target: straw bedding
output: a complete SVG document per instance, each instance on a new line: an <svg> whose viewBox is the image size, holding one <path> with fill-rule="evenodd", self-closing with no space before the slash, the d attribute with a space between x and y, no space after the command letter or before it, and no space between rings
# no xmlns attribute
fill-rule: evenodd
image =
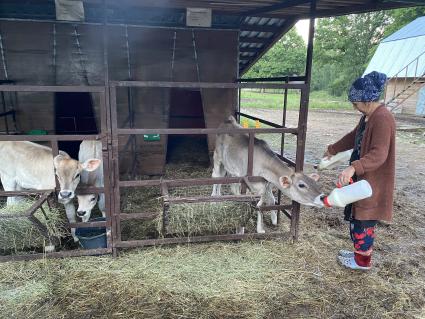
<svg viewBox="0 0 425 319"><path fill-rule="evenodd" d="M40 249L49 244L46 239L31 222L27 218L7 219L0 219L0 253L18 253L21 251ZM42 213L41 208L37 210L34 216L38 218L47 228L50 236L62 237L66 234L66 230L64 226L65 221L65 217L60 213L58 209L54 207L50 208L47 204L43 204L43 208L46 214L46 216ZM19 214L29 209L35 200L26 199L16 204L8 206L3 206L0 210L0 216L3 214Z"/></svg>
<svg viewBox="0 0 425 319"><path fill-rule="evenodd" d="M57 260L43 260L25 263L8 263L0 265L0 317L5 318L236 318L409 318L416 319L425 318L425 251L423 243L425 223L422 217L422 208L415 206L407 194L398 192L395 202L395 219L392 225L378 224L373 270L366 273L349 271L337 265L335 256L340 248L350 248L348 226L344 223L341 210L335 209L321 210L314 208L303 207L301 214L301 239L295 243L279 240L170 246L123 252L119 258L105 257L86 257ZM333 188L333 176L323 173L323 188L329 190ZM288 219L282 218L281 230L288 230ZM174 231L185 234L191 227Z"/></svg>

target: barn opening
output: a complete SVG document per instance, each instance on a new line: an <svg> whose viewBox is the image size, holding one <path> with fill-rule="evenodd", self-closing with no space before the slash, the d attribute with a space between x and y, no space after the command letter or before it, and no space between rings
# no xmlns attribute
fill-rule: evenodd
<svg viewBox="0 0 425 319"><path fill-rule="evenodd" d="M196 90L173 88L170 92L170 94L169 128L205 128L205 122L204 115L201 92L200 90ZM166 163L193 162L201 164L209 165L208 146L207 135L170 135L168 138Z"/></svg>
<svg viewBox="0 0 425 319"><path fill-rule="evenodd" d="M97 126L93 106L93 100L91 94L86 92L56 92L54 98L55 122L55 133L59 135L97 134L99 132ZM78 154L80 141L58 141L59 149L65 151L73 158L78 158Z"/></svg>

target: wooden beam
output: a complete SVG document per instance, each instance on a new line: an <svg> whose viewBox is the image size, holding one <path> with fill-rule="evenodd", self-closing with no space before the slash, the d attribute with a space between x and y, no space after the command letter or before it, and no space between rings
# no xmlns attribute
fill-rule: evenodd
<svg viewBox="0 0 425 319"><path fill-rule="evenodd" d="M319 3L319 8L316 12L316 18L325 17L339 16L349 14L356 14L370 12L374 11L394 9L399 8L413 6L417 6L417 4L409 3L395 3L394 1L391 3L388 2L384 3L380 2L376 2L351 6L341 7L337 9L331 9L321 10ZM310 12L305 12L307 13L299 15L299 19L305 19L310 17Z"/></svg>
<svg viewBox="0 0 425 319"><path fill-rule="evenodd" d="M280 10L278 9L288 8L302 4L308 3L312 0L288 0L281 3L261 8L257 9L251 10L245 13L246 16L255 16L259 14L272 12L275 11Z"/></svg>

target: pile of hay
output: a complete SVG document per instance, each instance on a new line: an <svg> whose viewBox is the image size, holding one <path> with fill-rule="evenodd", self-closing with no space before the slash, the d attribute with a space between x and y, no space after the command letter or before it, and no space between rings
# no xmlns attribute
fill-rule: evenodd
<svg viewBox="0 0 425 319"><path fill-rule="evenodd" d="M170 206L169 213L169 224L164 235L168 234L178 237L186 237L204 235L209 235L230 234L235 233L237 226L245 226L247 231L251 231L255 229L253 219L253 215L254 211L249 203L221 202L210 203L194 203L174 204Z"/></svg>
<svg viewBox="0 0 425 319"><path fill-rule="evenodd" d="M410 265L415 258L405 256L395 260L389 265L378 264L376 269L366 274L347 271L336 264L335 257L337 250L333 245L345 243L340 239L331 242L329 236L317 234L310 241L303 240L295 244L284 241L259 241L230 244L219 243L153 248L121 254L120 258L102 257L88 257L38 261L27 263L3 263L0 275L0 313L6 318L121 318L173 318L232 318L236 319L285 318L419 318L425 303L425 265Z"/></svg>
<svg viewBox="0 0 425 319"><path fill-rule="evenodd" d="M242 319L291 318L398 318L417 319L425 317L425 252L423 245L425 222L422 216L422 207L416 206L404 194L396 194L395 222L392 226L378 225L373 269L366 273L346 270L336 263L337 250L352 248L348 233L348 226L344 223L341 209L322 210L303 206L301 211L300 240L293 244L286 240L252 241L237 243L217 243L147 248L121 253L119 258L105 257L87 257L0 264L0 314L6 318L43 318L47 319L96 318L172 318L195 318L199 319L220 318ZM335 178L334 174L324 172L322 177L325 190L332 190ZM282 227L288 227L288 221L282 218Z"/></svg>
<svg viewBox="0 0 425 319"><path fill-rule="evenodd" d="M28 218L22 217L23 218L5 219L0 219L0 253L17 253L20 251L43 248L44 246L49 244L48 240L44 237ZM49 208L48 204L43 204L44 213L45 211L47 219L39 208L34 215L41 223L47 227L49 236L60 238L65 236L67 232L65 226L65 221L62 215L56 207ZM18 215L26 211L34 204L35 200L24 200L14 205L13 205L0 208L0 215L11 214L16 214Z"/></svg>

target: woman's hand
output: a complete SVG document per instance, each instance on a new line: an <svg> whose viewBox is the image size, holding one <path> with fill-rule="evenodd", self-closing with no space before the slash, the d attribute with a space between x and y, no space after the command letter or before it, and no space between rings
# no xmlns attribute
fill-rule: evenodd
<svg viewBox="0 0 425 319"><path fill-rule="evenodd" d="M348 184L349 184L350 181L352 177L355 173L355 170L353 166L350 166L348 167L342 171L338 178L338 183L342 186Z"/></svg>
<svg viewBox="0 0 425 319"><path fill-rule="evenodd" d="M328 159L333 156L329 151L327 147L326 150L324 153L323 157L326 157Z"/></svg>

